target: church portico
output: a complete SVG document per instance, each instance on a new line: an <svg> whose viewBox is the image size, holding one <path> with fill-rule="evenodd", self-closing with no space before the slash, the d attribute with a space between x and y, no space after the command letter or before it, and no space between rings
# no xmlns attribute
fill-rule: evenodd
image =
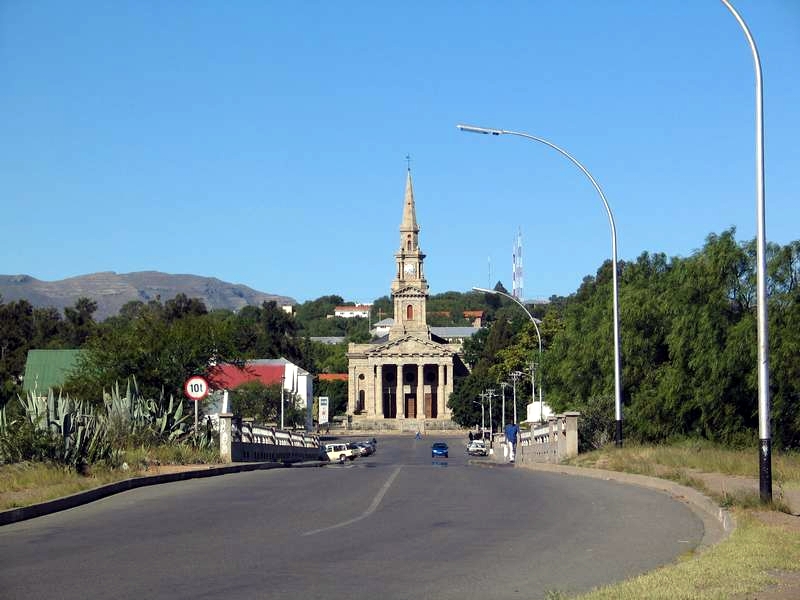
<svg viewBox="0 0 800 600"><path fill-rule="evenodd" d="M452 344L431 334L426 317L426 306L428 287L423 266L425 256L420 249L411 176L410 171L407 175L399 249L395 256L395 277L391 286L394 309L394 322L387 336L365 344L350 344L348 348L349 373L348 408L354 427L373 426L380 429L441 428L455 428L447 402L453 390L454 374L466 370L460 358L460 344Z"/></svg>

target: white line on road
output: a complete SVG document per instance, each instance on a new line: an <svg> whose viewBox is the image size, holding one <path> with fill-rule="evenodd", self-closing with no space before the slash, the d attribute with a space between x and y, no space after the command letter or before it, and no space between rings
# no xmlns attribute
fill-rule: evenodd
<svg viewBox="0 0 800 600"><path fill-rule="evenodd" d="M379 491L366 511L359 516L340 523L323 528L309 531L302 534L303 536L307 536L347 526L371 515L377 508L396 477L402 468L402 465L397 467Z"/></svg>

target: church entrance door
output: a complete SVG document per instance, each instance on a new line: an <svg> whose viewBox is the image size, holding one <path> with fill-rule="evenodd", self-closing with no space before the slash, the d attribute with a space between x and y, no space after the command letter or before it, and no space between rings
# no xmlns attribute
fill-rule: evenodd
<svg viewBox="0 0 800 600"><path fill-rule="evenodd" d="M410 418L412 419L416 418L416 399L414 395L410 394L406 396L406 403L405 401L406 411L405 409L406 418Z"/></svg>

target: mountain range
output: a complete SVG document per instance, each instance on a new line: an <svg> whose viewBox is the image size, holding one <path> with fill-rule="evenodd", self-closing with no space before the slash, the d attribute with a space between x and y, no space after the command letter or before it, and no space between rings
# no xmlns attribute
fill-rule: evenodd
<svg viewBox="0 0 800 600"><path fill-rule="evenodd" d="M249 305L260 306L263 302L276 301L279 305L296 304L294 298L258 291L243 285L226 282L216 278L185 274L170 274L154 271L144 271L124 274L112 272L100 272L54 281L42 281L27 275L0 275L0 295L4 303L25 299L35 307L54 307L61 311L64 307L73 306L80 297L87 297L98 303L94 317L97 322L117 314L122 306L131 301L148 301L158 299L164 302L183 292L187 297L201 299L209 310L224 309L235 311Z"/></svg>

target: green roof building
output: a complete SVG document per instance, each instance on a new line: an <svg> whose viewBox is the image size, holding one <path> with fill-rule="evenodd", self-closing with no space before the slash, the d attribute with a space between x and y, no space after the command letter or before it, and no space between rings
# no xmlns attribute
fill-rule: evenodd
<svg viewBox="0 0 800 600"><path fill-rule="evenodd" d="M64 385L67 377L77 364L78 359L83 351L76 349L48 350L37 349L28 351L23 382L23 391L27 393L36 390L38 395L46 395L49 388L56 390Z"/></svg>

